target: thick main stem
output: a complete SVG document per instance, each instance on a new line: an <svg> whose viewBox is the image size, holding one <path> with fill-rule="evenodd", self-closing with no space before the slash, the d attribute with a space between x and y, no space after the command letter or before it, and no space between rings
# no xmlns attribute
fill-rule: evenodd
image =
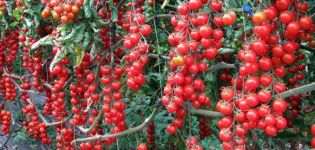
<svg viewBox="0 0 315 150"><path fill-rule="evenodd" d="M72 145L74 146L76 143L85 142L93 141L103 139L111 138L115 137L119 137L133 133L138 131L142 129L147 126L147 125L154 117L158 110L158 108L154 108L154 109L150 116L144 120L144 122L140 125L136 127L128 129L128 130L113 134L103 135L96 135L91 137L79 139L76 139L71 142L71 146Z"/></svg>
<svg viewBox="0 0 315 150"><path fill-rule="evenodd" d="M297 88L291 89L282 93L275 95L274 94L274 98L285 98L296 95L297 94L299 94L309 92L315 90L315 82L308 84Z"/></svg>

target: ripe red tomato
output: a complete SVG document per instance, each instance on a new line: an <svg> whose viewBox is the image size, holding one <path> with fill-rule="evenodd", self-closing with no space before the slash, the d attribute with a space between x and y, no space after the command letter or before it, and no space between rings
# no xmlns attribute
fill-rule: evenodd
<svg viewBox="0 0 315 150"><path fill-rule="evenodd" d="M140 31L140 33L144 36L149 36L152 32L151 26L147 24L146 24L142 25L142 26L139 31Z"/></svg>
<svg viewBox="0 0 315 150"><path fill-rule="evenodd" d="M166 129L167 132L171 134L175 134L177 132L177 128L175 126L169 125L168 125Z"/></svg>
<svg viewBox="0 0 315 150"><path fill-rule="evenodd" d="M217 40L221 40L222 39L224 35L223 31L219 29L215 29L214 31L213 29L212 35L213 39Z"/></svg>
<svg viewBox="0 0 315 150"><path fill-rule="evenodd" d="M235 115L236 122L237 121L240 123L242 123L246 121L247 119L244 112L240 111L237 111Z"/></svg>
<svg viewBox="0 0 315 150"><path fill-rule="evenodd" d="M248 104L252 107L256 107L259 103L259 101L257 97L256 93L252 93L248 95L247 95L245 100L247 100L245 101L249 103Z"/></svg>
<svg viewBox="0 0 315 150"><path fill-rule="evenodd" d="M288 24L294 20L294 19L291 12L287 11L283 11L283 13L282 11L279 17L281 22L285 24Z"/></svg>
<svg viewBox="0 0 315 150"><path fill-rule="evenodd" d="M272 114L270 114L265 117L265 121L267 126L274 126L276 123L276 117Z"/></svg>
<svg viewBox="0 0 315 150"><path fill-rule="evenodd" d="M222 129L221 131L220 129L219 135L219 139L224 142L226 142L230 140L232 136L232 133L230 129Z"/></svg>
<svg viewBox="0 0 315 150"><path fill-rule="evenodd" d="M256 53L253 51L246 51L244 55L244 61L248 63L255 63L257 61L256 58Z"/></svg>
<svg viewBox="0 0 315 150"><path fill-rule="evenodd" d="M236 125L235 130L236 135L240 136L241 137L245 136L248 132L248 130L244 128L240 125Z"/></svg>
<svg viewBox="0 0 315 150"><path fill-rule="evenodd" d="M238 106L240 110L245 111L249 109L251 105L250 104L246 99L243 99L239 101Z"/></svg>
<svg viewBox="0 0 315 150"><path fill-rule="evenodd" d="M296 35L299 34L301 28L298 22L291 22L287 25L286 30L287 32L288 30L288 33L292 35Z"/></svg>
<svg viewBox="0 0 315 150"><path fill-rule="evenodd" d="M282 58L282 62L284 62L286 64L293 64L295 62L296 58L294 54L290 53L287 53L283 55Z"/></svg>
<svg viewBox="0 0 315 150"><path fill-rule="evenodd" d="M311 17L305 16L306 17L301 17L299 20L299 24L301 28L301 29L308 30L312 27L313 21Z"/></svg>
<svg viewBox="0 0 315 150"><path fill-rule="evenodd" d="M287 103L282 99L278 98L274 100L272 104L272 107L273 111L277 112L278 113L284 113L282 112L286 111L287 107Z"/></svg>
<svg viewBox="0 0 315 150"><path fill-rule="evenodd" d="M233 118L229 116L226 116L222 118L218 121L217 126L221 129L225 128L229 128L233 123Z"/></svg>
<svg viewBox="0 0 315 150"><path fill-rule="evenodd" d="M212 28L210 26L206 25L202 26L201 26L199 30L199 35L200 33L201 37L206 38L210 38L210 37L212 33Z"/></svg>
<svg viewBox="0 0 315 150"><path fill-rule="evenodd" d="M264 103L268 103L271 99L272 96L270 91L268 91L264 89L263 89L259 91L257 95L257 99L261 102Z"/></svg>
<svg viewBox="0 0 315 150"><path fill-rule="evenodd" d="M314 137L315 135L315 124L312 124L311 128L311 132Z"/></svg>
<svg viewBox="0 0 315 150"><path fill-rule="evenodd" d="M222 20L225 26L226 25L232 25L236 20L236 16L235 12L231 12L224 14L224 15L222 19Z"/></svg>
<svg viewBox="0 0 315 150"><path fill-rule="evenodd" d="M276 119L276 127L280 130L285 129L287 126L287 120L282 116L278 116Z"/></svg>
<svg viewBox="0 0 315 150"><path fill-rule="evenodd" d="M280 82L276 82L273 84L273 88L276 93L281 93L285 91L286 91L287 88L286 85Z"/></svg>
<svg viewBox="0 0 315 150"><path fill-rule="evenodd" d="M213 22L217 27L221 27L225 25L224 24L223 19L217 16L214 16L213 21Z"/></svg>
<svg viewBox="0 0 315 150"><path fill-rule="evenodd" d="M209 48L207 49L206 49L204 53L204 57L209 60L213 60L216 56L218 52L216 51L219 51L215 48Z"/></svg>
<svg viewBox="0 0 315 150"><path fill-rule="evenodd" d="M256 40L252 42L250 46L250 49L254 51L258 56L265 56L267 54L268 50L267 50L268 48L266 43L264 42L266 41L260 40Z"/></svg>
<svg viewBox="0 0 315 150"><path fill-rule="evenodd" d="M259 78L255 77L252 77L248 78L245 82L245 91L254 91L258 88L259 84Z"/></svg>
<svg viewBox="0 0 315 150"><path fill-rule="evenodd" d="M276 45L278 46L275 46L272 48L272 52L273 56L280 57L282 57L284 53L283 47L280 45Z"/></svg>
<svg viewBox="0 0 315 150"><path fill-rule="evenodd" d="M262 57L264 58L260 58L259 62L259 66L262 71L267 71L271 70L273 65L272 64L272 60L270 58Z"/></svg>
<svg viewBox="0 0 315 150"><path fill-rule="evenodd" d="M287 10L290 6L291 2L291 0L276 0L275 5L276 8L281 11Z"/></svg>
<svg viewBox="0 0 315 150"><path fill-rule="evenodd" d="M197 16L197 21L198 25L204 25L208 23L209 19L209 18L208 14L200 14L198 15Z"/></svg>
<svg viewBox="0 0 315 150"><path fill-rule="evenodd" d="M199 0L189 0L188 4L190 9L193 10L199 10L201 8L202 4L203 3Z"/></svg>
<svg viewBox="0 0 315 150"><path fill-rule="evenodd" d="M311 140L311 144L312 148L315 148L315 138L314 136Z"/></svg>
<svg viewBox="0 0 315 150"><path fill-rule="evenodd" d="M264 40L266 41L269 37L270 36L271 30L270 24L263 24L261 25L255 26L254 28L254 32L259 38Z"/></svg>
<svg viewBox="0 0 315 150"><path fill-rule="evenodd" d="M249 110L248 109L248 113L247 111L246 116L249 121L256 122L259 120L259 116L257 110L253 109Z"/></svg>
<svg viewBox="0 0 315 150"><path fill-rule="evenodd" d="M274 73L277 77L282 78L286 75L286 70L284 66L279 66L274 68Z"/></svg>
<svg viewBox="0 0 315 150"><path fill-rule="evenodd" d="M261 105L260 107L259 105L258 112L259 116L263 118L264 117L265 117L270 114L271 110L269 106L267 105Z"/></svg>
<svg viewBox="0 0 315 150"><path fill-rule="evenodd" d="M270 21L275 19L277 16L277 9L273 6L269 6L271 7L266 8L264 11L266 18L266 19Z"/></svg>
<svg viewBox="0 0 315 150"><path fill-rule="evenodd" d="M61 16L61 18L60 18L62 23L68 23L69 19L67 16Z"/></svg>
<svg viewBox="0 0 315 150"><path fill-rule="evenodd" d="M189 13L189 6L186 4L181 4L183 5L179 5L177 8L178 13L182 14L180 15L185 15Z"/></svg>
<svg viewBox="0 0 315 150"><path fill-rule="evenodd" d="M274 126L267 126L265 130L266 134L270 136L276 136L278 131L276 127Z"/></svg>
<svg viewBox="0 0 315 150"><path fill-rule="evenodd" d="M137 146L137 150L148 150L148 148L146 144L144 143L142 143Z"/></svg>
<svg viewBox="0 0 315 150"><path fill-rule="evenodd" d="M234 90L230 87L226 88L224 88L221 92L221 98L226 101L230 101L234 96Z"/></svg>
<svg viewBox="0 0 315 150"><path fill-rule="evenodd" d="M232 113L233 109L233 104L229 102L223 101L219 101L216 105L216 109L224 115L228 115Z"/></svg>
<svg viewBox="0 0 315 150"><path fill-rule="evenodd" d="M176 127L177 128L179 128L183 126L183 120L181 119L174 119L172 123L172 125Z"/></svg>
<svg viewBox="0 0 315 150"><path fill-rule="evenodd" d="M213 11L220 12L222 11L222 5L223 5L221 0L211 0L210 5L210 7Z"/></svg>

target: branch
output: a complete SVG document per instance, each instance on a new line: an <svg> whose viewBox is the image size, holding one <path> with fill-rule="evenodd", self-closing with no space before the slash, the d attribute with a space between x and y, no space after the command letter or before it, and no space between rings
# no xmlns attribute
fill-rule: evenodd
<svg viewBox="0 0 315 150"><path fill-rule="evenodd" d="M6 76L11 78L17 80L24 78L30 77L31 75L32 74L28 74L23 76L19 76L12 73L9 74L6 70L4 66L3 71Z"/></svg>
<svg viewBox="0 0 315 150"><path fill-rule="evenodd" d="M72 75L66 82L63 87L62 89L65 89L71 82L74 78Z"/></svg>
<svg viewBox="0 0 315 150"><path fill-rule="evenodd" d="M226 62L221 62L217 64L212 66L204 72L202 73L207 73L214 72L221 69L233 69L237 67L233 64L225 63ZM153 58L157 58L156 59L160 57L162 60L166 61L170 60L170 58L166 56L154 54L149 54L149 57Z"/></svg>
<svg viewBox="0 0 315 150"><path fill-rule="evenodd" d="M301 45L300 44L300 48L311 51L315 51L315 49L312 48L307 46Z"/></svg>
<svg viewBox="0 0 315 150"><path fill-rule="evenodd" d="M73 146L78 143L82 142L86 142L98 140L110 138L116 137L120 137L129 134L134 133L141 130L142 129L147 126L149 122L153 119L158 110L158 108L154 108L153 112L151 113L149 117L145 119L143 123L136 127L132 128L129 129L124 131L112 134L104 135L97 135L90 137L86 138L76 139L71 142L71 146L72 144Z"/></svg>
<svg viewBox="0 0 315 150"><path fill-rule="evenodd" d="M97 117L96 117L92 125L88 128L84 128L83 126L79 126L78 128L81 132L85 133L89 133L92 129L94 129L97 124L99 121L103 113L103 111L102 111L100 112L99 113Z"/></svg>
<svg viewBox="0 0 315 150"><path fill-rule="evenodd" d="M192 114L199 115L207 117L216 118L220 118L224 116L224 115L219 112L207 110L201 109L196 109L191 107L190 109L191 109L190 111Z"/></svg>
<svg viewBox="0 0 315 150"><path fill-rule="evenodd" d="M229 64L224 62L221 62L217 64L212 66L203 73L207 73L214 72L221 69L232 69L237 67L233 64Z"/></svg>
<svg viewBox="0 0 315 150"><path fill-rule="evenodd" d="M302 86L301 86L297 88L291 89L279 94L272 96L275 98L285 98L296 95L297 94L299 94L309 92L313 90L315 90L315 82L309 84Z"/></svg>
<svg viewBox="0 0 315 150"><path fill-rule="evenodd" d="M65 123L66 122L72 118L73 116L73 114L72 114L66 118L63 119L63 120L55 122L48 122L41 113L37 113L39 114L39 116L48 128L48 126L53 126Z"/></svg>
<svg viewBox="0 0 315 150"><path fill-rule="evenodd" d="M119 8L128 0L120 0L118 4L117 5L117 10L121 9Z"/></svg>
<svg viewBox="0 0 315 150"><path fill-rule="evenodd" d="M153 54L149 54L149 57L153 58L157 58L155 59L160 58L161 60L168 61L171 59L169 57L161 55Z"/></svg>
<svg viewBox="0 0 315 150"><path fill-rule="evenodd" d="M41 119L45 124L47 126L53 126L61 124L68 121L68 120L72 118L73 114L72 114L68 117L60 121L54 122L50 122L45 119L45 118L38 109L39 108L35 107L35 110L38 114ZM28 103L35 106L30 99L27 99Z"/></svg>
<svg viewBox="0 0 315 150"><path fill-rule="evenodd" d="M146 21L149 22L156 18L170 18L174 15L170 14L160 14L153 16Z"/></svg>

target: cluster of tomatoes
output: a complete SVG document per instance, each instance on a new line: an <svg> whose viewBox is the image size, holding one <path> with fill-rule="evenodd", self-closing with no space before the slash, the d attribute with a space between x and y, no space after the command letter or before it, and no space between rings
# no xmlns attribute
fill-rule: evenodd
<svg viewBox="0 0 315 150"><path fill-rule="evenodd" d="M76 82L71 83L69 87L71 99L70 101L72 106L72 111L74 114L73 118L70 121L70 125L74 126L77 125L83 125L87 122L88 118L88 112L84 110L87 108L88 104L88 100L90 97L90 103L95 101L95 102L99 101L99 97L98 95L92 96L95 94L90 94L96 92L97 89L96 89L95 85L94 85L89 82L94 82L94 77L90 70L86 68L92 64L92 62L89 54L85 53L81 64L78 66L74 68L74 73L76 76Z"/></svg>
<svg viewBox="0 0 315 150"><path fill-rule="evenodd" d="M121 77L124 72L123 68L119 66L113 66L107 65L101 67L101 82L103 86L103 93L104 93L102 110L103 110L105 117L105 123L108 124L113 124L115 127L111 129L111 133L116 133L122 131L126 129L126 123L125 121L126 115L123 111L127 108L125 103L121 101L123 96L122 92L120 92L120 89L122 85L120 81ZM109 138L105 140L107 144L110 144L116 141L116 138Z"/></svg>
<svg viewBox="0 0 315 150"><path fill-rule="evenodd" d="M0 122L2 125L1 130L3 133L4 134L9 134L11 129L10 124L11 126L11 118L12 120L11 116L11 112L5 110L1 110L0 115Z"/></svg>
<svg viewBox="0 0 315 150"><path fill-rule="evenodd" d="M199 135L201 140L205 138L211 134L211 130L209 126L207 125L207 121L205 117L199 117Z"/></svg>
<svg viewBox="0 0 315 150"><path fill-rule="evenodd" d="M70 0L72 1L66 0L68 1L62 0L43 0L42 3L46 6L45 8L42 12L42 17L46 19L51 16L56 20L60 20L63 23L67 23L70 21L74 20L77 14L79 13L84 1L85 0Z"/></svg>
<svg viewBox="0 0 315 150"><path fill-rule="evenodd" d="M15 99L17 96L17 94L14 83L13 83L12 79L4 74L3 74L1 79L0 82L0 86L1 92L5 98L6 100L11 101L15 100Z"/></svg>
<svg viewBox="0 0 315 150"><path fill-rule="evenodd" d="M1 39L0 44L0 56L4 56L2 57L0 57L1 66L3 66L5 64L9 65L10 66L17 57L17 55L19 47L19 38L18 40L19 34L17 28L13 31L5 31L5 35L3 39Z"/></svg>
<svg viewBox="0 0 315 150"><path fill-rule="evenodd" d="M300 84L304 79L304 72L306 67L304 63L303 64L303 60L305 56L303 53L299 53L298 55L297 53L296 61L291 65L286 74L287 78L286 80L288 84L288 88L296 88L300 86ZM296 118L299 114L301 103L302 98L302 94L298 94L296 95L291 96L288 98L291 107L289 109L290 115L287 117L292 118ZM288 126L290 127L292 126L292 122L290 119L288 122Z"/></svg>
<svg viewBox="0 0 315 150"><path fill-rule="evenodd" d="M51 138L47 135L47 126L40 120L34 104L29 104L29 99L30 97L27 92L22 92L22 100L25 106L22 109L22 113L27 116L25 121L23 121L23 126L25 127L28 134L29 135L34 137L34 139L41 140L43 144L51 144L52 142Z"/></svg>
<svg viewBox="0 0 315 150"><path fill-rule="evenodd" d="M187 111L181 106L189 99L191 102L193 107L198 108L202 106L210 106L210 98L204 94L205 88L203 80L194 76L207 70L207 64L202 60L213 60L217 55L218 49L222 47L222 39L224 35L223 31L220 29L213 29L209 22L210 17L209 14L203 13L198 13L199 10L206 5L206 1L194 0L179 5L177 9L178 14L171 17L171 25L175 28L173 33L168 36L168 40L173 48L170 52L169 55L171 59L170 65L171 73L167 80L164 90L164 95L162 98L162 102L170 113L176 113L176 118L171 125L167 126L167 131L172 134L176 133L176 129L183 125L183 118ZM222 24L218 23L214 25L219 28L223 26L232 24L236 20L236 16L232 15L233 13L229 13L229 17L217 18L216 20L220 20ZM214 1L210 3L211 7L214 11L221 11L223 5ZM232 19L223 21L226 18ZM226 21L226 24L222 23Z"/></svg>
<svg viewBox="0 0 315 150"><path fill-rule="evenodd" d="M314 30L312 19L304 14L305 10L303 8L297 7L290 9L291 0L276 0L273 6L269 6L260 12L256 12L252 17L252 21L254 25L253 34L253 40L244 44L244 49L238 52L237 57L241 64L239 68L239 76L231 79L232 87L227 87L221 90L221 96L222 100L218 102L216 109L226 116L218 121L218 125L220 129L219 138L223 143L223 149L229 149L238 148L245 149L245 136L250 128L258 128L262 130L269 136L274 136L283 129L287 127L288 121L282 114L287 110L288 106L287 102L283 99L279 98L272 100L272 93L278 94L287 90L284 77L288 76L286 67L292 65L299 60L303 59L304 55L299 53L299 42L295 39L303 40L310 37ZM288 82L297 87L296 82L303 79L303 75L299 73L296 77L290 78ZM283 35L278 34L280 24L285 27ZM292 66L289 72L297 72L297 67ZM297 95L290 98L298 101L301 95ZM294 2L294 6L305 5L301 2ZM306 66L302 65L299 67L302 72ZM300 13L298 17L296 13ZM235 131L235 135L231 134Z"/></svg>
<svg viewBox="0 0 315 150"><path fill-rule="evenodd" d="M185 141L186 147L190 150L203 150L203 147L202 146L198 144L198 139L195 137L193 136L191 137Z"/></svg>
<svg viewBox="0 0 315 150"><path fill-rule="evenodd" d="M81 143L79 148L81 149L79 150L93 150L91 149L96 150L102 150L103 149L102 145L100 141L96 141L96 142L92 144L93 143L89 142Z"/></svg>
<svg viewBox="0 0 315 150"><path fill-rule="evenodd" d="M58 125L60 126L57 126L57 134L56 138L57 146L56 144L57 150L75 150L75 149L71 144L71 142L74 138L74 134L75 134L73 130L73 129L62 126Z"/></svg>
<svg viewBox="0 0 315 150"><path fill-rule="evenodd" d="M154 122L152 121L148 124L147 129L147 138L148 138L147 142L149 145L150 149L157 149L157 146L155 142L155 131Z"/></svg>
<svg viewBox="0 0 315 150"><path fill-rule="evenodd" d="M127 82L127 86L134 91L138 90L147 80L143 74L143 69L144 65L148 63L148 57L147 52L149 47L144 36L148 36L153 32L149 24L146 24L146 19L141 8L142 3L130 3L128 4L132 9L125 12L124 19L124 23L123 28L129 32L124 38L123 44L125 48L130 49L129 54L126 54L124 58L127 60L126 65L127 65L126 72L128 78Z"/></svg>

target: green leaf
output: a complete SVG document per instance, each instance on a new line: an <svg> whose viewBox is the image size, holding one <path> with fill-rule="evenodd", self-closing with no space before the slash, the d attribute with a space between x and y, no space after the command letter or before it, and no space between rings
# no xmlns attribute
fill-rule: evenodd
<svg viewBox="0 0 315 150"><path fill-rule="evenodd" d="M14 10L12 14L13 17L18 21L20 21L20 17L21 19L20 14L18 10Z"/></svg>
<svg viewBox="0 0 315 150"><path fill-rule="evenodd" d="M82 49L85 50L87 49L90 44L91 38L90 33L89 32L85 32L84 35L84 39L82 45Z"/></svg>
<svg viewBox="0 0 315 150"><path fill-rule="evenodd" d="M109 0L109 4L108 2L109 6L110 10L111 8L111 18L113 22L117 22L118 20L118 13L117 9L114 4L113 0Z"/></svg>
<svg viewBox="0 0 315 150"><path fill-rule="evenodd" d="M64 37L64 41L68 41L74 39L77 35L79 31L80 33L80 31L83 26L81 24L73 28L71 32L70 31L70 35L69 33L68 35Z"/></svg>
<svg viewBox="0 0 315 150"><path fill-rule="evenodd" d="M13 7L14 1L5 1L7 12L9 16L11 16L13 12Z"/></svg>
<svg viewBox="0 0 315 150"><path fill-rule="evenodd" d="M231 53L235 52L235 50L230 48L220 48L218 51L219 54L224 54Z"/></svg>
<svg viewBox="0 0 315 150"><path fill-rule="evenodd" d="M53 37L50 35L48 35L42 38L36 42L31 46L31 50L37 49L38 47L43 46L47 46L51 45L52 47L53 43L52 41Z"/></svg>
<svg viewBox="0 0 315 150"><path fill-rule="evenodd" d="M27 140L27 136L24 130L21 130L21 132L20 130L14 138L15 143L16 142L20 142L25 143Z"/></svg>
<svg viewBox="0 0 315 150"><path fill-rule="evenodd" d="M90 4L90 0L85 0L84 2L84 6L83 7L84 13L86 18L90 18L91 17L93 12L92 11Z"/></svg>
<svg viewBox="0 0 315 150"><path fill-rule="evenodd" d="M27 18L23 19L25 20L25 23L27 27L31 27L33 23L32 23L31 19Z"/></svg>
<svg viewBox="0 0 315 150"><path fill-rule="evenodd" d="M75 67L79 66L81 64L84 57L84 52L85 54L84 48L83 50L80 46L76 46L78 47L75 47Z"/></svg>
<svg viewBox="0 0 315 150"><path fill-rule="evenodd" d="M56 56L55 54L54 58L49 67L49 70L52 71L55 65L60 61L65 58L68 52L62 48L61 49L57 51Z"/></svg>
<svg viewBox="0 0 315 150"><path fill-rule="evenodd" d="M93 59L97 58L96 57L97 52L96 51L96 46L95 41L92 45L92 47L90 51L90 57Z"/></svg>
<svg viewBox="0 0 315 150"><path fill-rule="evenodd" d="M163 9L169 4L170 0L164 0L163 5L162 3L161 9Z"/></svg>
<svg viewBox="0 0 315 150"><path fill-rule="evenodd" d="M14 23L13 21L10 25L10 27L14 28L15 27L20 23L16 21Z"/></svg>

